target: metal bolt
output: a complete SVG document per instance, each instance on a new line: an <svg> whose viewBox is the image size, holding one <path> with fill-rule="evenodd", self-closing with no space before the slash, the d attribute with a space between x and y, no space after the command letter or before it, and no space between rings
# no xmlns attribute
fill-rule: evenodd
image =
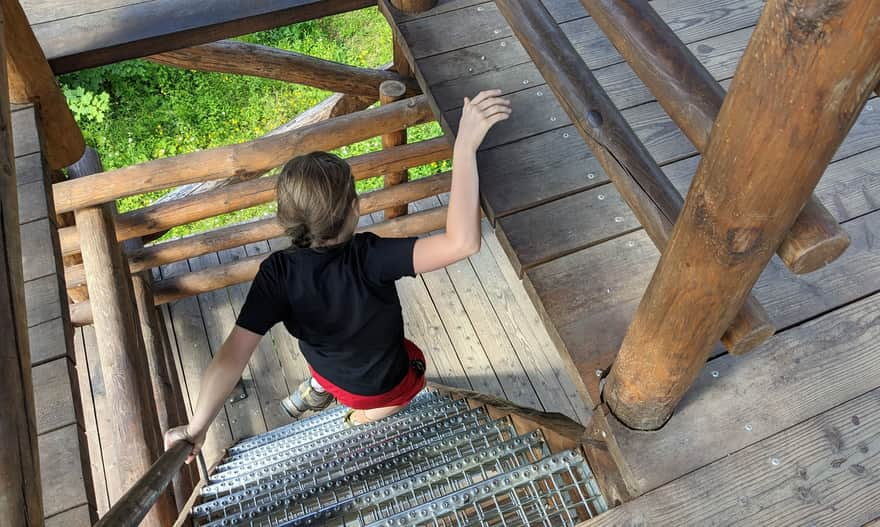
<svg viewBox="0 0 880 527"><path fill-rule="evenodd" d="M748 431L752 431L753 429L752 425L750 424L746 424L744 427L745 430Z"/></svg>
<svg viewBox="0 0 880 527"><path fill-rule="evenodd" d="M772 457L770 461L773 466L778 466L780 463L780 459L775 457Z"/></svg>
<svg viewBox="0 0 880 527"><path fill-rule="evenodd" d="M713 378L717 378L720 376L720 372L716 370L713 370L711 373L711 374Z"/></svg>
<svg viewBox="0 0 880 527"><path fill-rule="evenodd" d="M623 222L623 218L618 216L619 217L615 217L614 220L616 223L620 223Z"/></svg>
<svg viewBox="0 0 880 527"><path fill-rule="evenodd" d="M599 194L597 197L600 201L605 199L605 195L603 194Z"/></svg>

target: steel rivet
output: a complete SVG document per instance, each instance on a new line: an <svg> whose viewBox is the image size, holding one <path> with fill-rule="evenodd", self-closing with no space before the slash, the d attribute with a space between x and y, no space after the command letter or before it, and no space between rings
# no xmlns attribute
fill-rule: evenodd
<svg viewBox="0 0 880 527"><path fill-rule="evenodd" d="M619 223L623 222L623 218L618 216L619 217L615 217L614 220L615 222Z"/></svg>
<svg viewBox="0 0 880 527"><path fill-rule="evenodd" d="M605 199L605 195L604 194L600 194L597 196L598 200L603 200Z"/></svg>
<svg viewBox="0 0 880 527"><path fill-rule="evenodd" d="M711 374L713 378L717 378L720 376L720 372L716 370L713 370L711 373Z"/></svg>
<svg viewBox="0 0 880 527"><path fill-rule="evenodd" d="M779 458L773 457L770 461L773 466L777 466L781 463L780 462Z"/></svg>
<svg viewBox="0 0 880 527"><path fill-rule="evenodd" d="M748 431L752 431L753 429L752 425L750 424L746 424L744 427L745 430Z"/></svg>

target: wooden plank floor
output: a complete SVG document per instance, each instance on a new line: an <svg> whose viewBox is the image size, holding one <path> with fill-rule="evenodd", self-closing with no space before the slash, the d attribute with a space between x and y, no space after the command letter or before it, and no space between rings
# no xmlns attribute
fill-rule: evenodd
<svg viewBox="0 0 880 527"><path fill-rule="evenodd" d="M814 423L843 418L830 411L840 405L875 398L879 380L875 329L880 286L880 177L880 99L868 102L815 192L853 238L851 247L841 259L810 275L792 276L775 257L756 285L753 293L765 305L779 334L747 357L730 357L719 345L702 376L669 423L659 432L643 433L626 430L603 412L595 414L596 422L613 437L602 448L609 450L633 496L649 492L658 498L638 503L607 519L607 524L764 524L769 510L785 511L778 494L759 491L759 486L774 479L739 489L739 496L755 490L755 500L736 515L705 498L679 521L664 499L683 507L689 498L707 497L700 482L717 474L739 479L719 479L718 489L732 489L749 476L748 465L724 459L738 450L766 452L767 445L804 441L779 454L815 463L834 460L808 455ZM599 401L599 380L609 368L660 256L599 166L491 0L441 0L437 8L418 15L402 15L380 0L380 5L416 66L416 74L446 132L455 134L463 97L485 89L500 88L512 101L514 115L491 131L478 156L483 207L511 264L524 280L525 287L586 402ZM673 183L685 195L699 160L696 150L665 113L576 0L542 0L552 15ZM657 0L651 4L720 83L728 86L765 2L761 0ZM824 503L844 503L839 493L819 489L828 480L866 496L861 482L820 472L787 489L797 501L797 488ZM859 506L843 523L880 516L880 505ZM859 437L876 444L876 426ZM755 466L749 485L759 480L761 468ZM788 507L799 515L816 508Z"/></svg>
<svg viewBox="0 0 880 527"><path fill-rule="evenodd" d="M430 380L506 398L520 405L563 414L585 424L592 412L582 401L536 311L487 222L483 222L484 232L482 250L476 255L449 268L398 282L407 335L427 352ZM279 324L261 342L242 379L210 431L205 448L206 459L209 464L232 442L290 422L277 405L308 373L294 338ZM250 285L243 284L170 304L163 309L189 411L196 400L203 371L232 326ZM84 392L87 431L95 428L95 410L100 413L103 402L93 331L88 327L76 330L77 349L88 366L93 397ZM166 266L160 272L165 277L272 250L275 241L258 243ZM107 499L99 442L91 442L94 478L98 489L98 513L106 511ZM414 204L412 211L441 205L437 197ZM372 223L374 218L364 217L362 223Z"/></svg>

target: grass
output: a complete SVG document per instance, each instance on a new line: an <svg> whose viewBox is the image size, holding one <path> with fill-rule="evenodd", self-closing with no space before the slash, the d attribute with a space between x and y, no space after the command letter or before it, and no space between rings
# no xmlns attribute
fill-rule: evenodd
<svg viewBox="0 0 880 527"><path fill-rule="evenodd" d="M133 60L61 76L60 81L88 144L98 151L107 170L203 149L249 141L286 122L331 94L315 88L260 78L178 69L141 60ZM361 67L377 67L392 61L391 29L375 7L247 35L239 40L290 50ZM177 237L263 216L275 211L272 203L211 218L173 229L164 238ZM122 212L146 206L165 194L167 190L119 199L117 205ZM337 155L348 157L381 149L379 137L338 149ZM438 136L442 133L435 122L410 129L407 140L413 142ZM448 169L448 163L435 163L410 171L413 177L423 177ZM371 190L382 186L381 177L358 182L358 191Z"/></svg>

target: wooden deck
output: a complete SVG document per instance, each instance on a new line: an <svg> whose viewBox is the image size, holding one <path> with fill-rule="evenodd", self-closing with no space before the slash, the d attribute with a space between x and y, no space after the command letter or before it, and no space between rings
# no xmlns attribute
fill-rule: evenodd
<svg viewBox="0 0 880 527"><path fill-rule="evenodd" d="M428 378L453 386L499 396L525 406L564 414L584 424L592 413L579 396L518 277L510 265L488 223L484 222L483 249L476 255L451 267L398 282L408 337L424 349L428 358ZM223 448L238 440L291 422L277 404L308 375L294 339L279 324L262 340L241 381L210 431L204 451L209 464L216 460ZM196 402L202 372L228 333L245 298L249 283L179 301L163 308L189 411ZM99 514L108 509L100 442L94 407L106 404L92 326L76 329L75 338L81 372L86 433L88 437ZM164 267L160 272L164 277L272 250L273 241L204 256ZM441 205L436 197L412 205L413 210ZM374 217L363 217L363 223L380 219L381 212Z"/></svg>
<svg viewBox="0 0 880 527"><path fill-rule="evenodd" d="M376 1L364 0L274 0L255 2L228 0L193 1L187 0L63 0L20 0L35 34L54 71L58 74L182 48L374 5Z"/></svg>
<svg viewBox="0 0 880 527"><path fill-rule="evenodd" d="M877 346L880 265L880 100L870 100L815 192L852 237L852 245L842 258L816 273L792 276L775 256L753 291L768 311L779 333L748 357L729 357L720 346L670 422L660 432L633 432L600 414L597 421L610 438L596 444L613 458L631 494L648 496L595 523L612 525L649 524L742 524L797 523L806 518L834 518L839 524L860 525L880 516L880 469L877 388L880 384L880 350ZM598 402L600 377L610 366L658 260L658 252L608 180L492 1L441 0L436 8L420 15L403 15L379 1L402 40L444 129L455 134L463 98L484 89L499 88L512 100L514 115L491 131L478 157L483 205L510 262L517 271L588 404ZM596 26L577 0L542 0L658 163L684 195L700 156ZM759 0L663 0L651 4L725 88L732 77L765 2ZM823 429L830 447L813 448ZM848 422L844 408L860 409ZM762 475L781 466L783 474ZM840 506L851 507L845 514L833 511ZM705 482L715 477L710 495Z"/></svg>

